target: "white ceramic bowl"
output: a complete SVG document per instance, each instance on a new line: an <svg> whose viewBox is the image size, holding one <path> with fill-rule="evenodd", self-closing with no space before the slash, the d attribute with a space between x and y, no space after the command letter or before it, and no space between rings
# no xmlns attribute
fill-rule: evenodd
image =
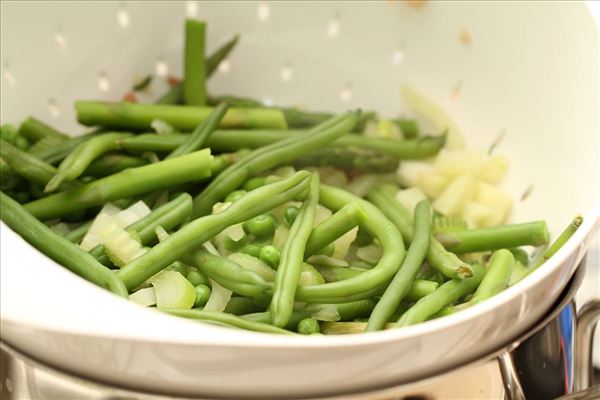
<svg viewBox="0 0 600 400"><path fill-rule="evenodd" d="M504 138L497 151L509 156L512 166L505 186L518 198L530 187L530 196L518 202L512 220L546 219L554 235L578 212L586 218L578 232L554 257L531 276L487 302L457 314L407 328L347 337L280 337L214 327L162 315L121 300L71 274L28 245L2 223L1 288L2 339L35 357L68 371L103 381L159 392L227 397L310 396L349 392L410 381L449 368L498 348L542 315L568 281L598 223L599 155L598 39L594 22L583 2L427 2L420 8L401 2L152 2L99 2L2 2L2 122L16 122L31 114L61 128L76 132L72 102L79 98L119 99L135 79L155 70L159 84L166 69L177 76L181 71L182 22L187 12L209 21L209 48L214 48L234 31L242 34L242 43L210 83L211 92L250 95L275 103L307 105L315 109L340 110L360 106L392 116L406 110L399 97L400 84L409 83L439 102L458 123L470 145L486 148L504 131Z"/></svg>

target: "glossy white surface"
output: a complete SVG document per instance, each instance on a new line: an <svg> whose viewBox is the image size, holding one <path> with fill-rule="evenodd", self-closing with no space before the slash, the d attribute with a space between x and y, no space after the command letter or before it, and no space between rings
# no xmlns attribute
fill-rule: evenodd
<svg viewBox="0 0 600 400"><path fill-rule="evenodd" d="M400 2L362 3L311 3L197 2L197 15L209 21L209 49L234 30L244 38L229 63L211 82L212 92L246 94L284 104L301 104L337 110L358 106L377 109L391 117L404 109L397 92L400 83L410 83L440 102L458 122L470 144L486 148L503 128L507 132L497 151L510 156L511 168L506 184L517 198L533 182L532 194L518 205L513 220L547 219L555 235L577 211L585 214L585 223L569 243L533 275L493 299L457 315L398 330L344 337L280 337L224 329L173 318L127 303L78 278L38 253L2 224L0 293L2 339L42 360L69 371L106 381L164 392L266 397L321 395L359 390L409 381L461 363L493 349L520 332L547 309L568 280L598 222L599 161L598 98L598 39L593 20L582 3L434 2L417 9ZM118 99L135 78L142 76L164 59L169 71L180 74L181 24L186 11L194 11L187 3L133 2L120 9L120 3L93 3L27 4L2 2L2 122L17 121L30 113L68 130L74 115L67 106L76 98ZM64 40L56 39L58 25Z"/></svg>

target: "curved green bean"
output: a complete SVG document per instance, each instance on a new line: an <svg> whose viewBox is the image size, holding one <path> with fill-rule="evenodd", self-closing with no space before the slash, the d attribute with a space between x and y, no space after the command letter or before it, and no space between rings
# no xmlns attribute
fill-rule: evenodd
<svg viewBox="0 0 600 400"><path fill-rule="evenodd" d="M50 137L54 139L58 142L63 141L70 138L65 134L56 130L50 126L35 118L30 117L23 121L19 128L19 134L27 139L32 142L36 142L45 138Z"/></svg>
<svg viewBox="0 0 600 400"><path fill-rule="evenodd" d="M130 134L116 133L107 133L94 137L82 143L73 150L60 164L56 174L48 183L45 188L45 192L52 192L56 190L63 181L68 182L72 181L79 177L93 161L101 155L109 151L116 150L116 140L125 137L130 136Z"/></svg>
<svg viewBox="0 0 600 400"><path fill-rule="evenodd" d="M106 288L117 295L127 298L128 293L126 288L113 272L96 261L92 256L64 238L58 235L28 212L20 205L0 191L1 218L8 226L20 235L28 242L52 259L65 266L69 270L95 284Z"/></svg>
<svg viewBox="0 0 600 400"><path fill-rule="evenodd" d="M244 329L257 332L283 334L294 334L296 333L267 324L248 320L234 315L218 312L198 310L196 309L189 310L185 309L162 309L160 310L169 314L181 317L186 318L204 321L214 322L228 326Z"/></svg>
<svg viewBox="0 0 600 400"><path fill-rule="evenodd" d="M429 211L430 205L429 200L423 200L417 204L415 209L414 226L414 232L411 243L406 256L400 268L383 294L374 309L369 319L367 327L367 331L374 331L382 329L396 310L401 302L405 297L414 281L426 255L429 244L429 239L431 234L430 215Z"/></svg>
<svg viewBox="0 0 600 400"><path fill-rule="evenodd" d="M384 186L379 186L371 189L367 195L367 199L377 206L394 224L400 231L407 243L410 243L413 235L412 218L409 211L404 208L395 198L393 194ZM439 241L431 236L427 256L427 260L431 266L450 279L461 279L469 276L473 273L471 266L461 260L454 254L447 251Z"/></svg>
<svg viewBox="0 0 600 400"><path fill-rule="evenodd" d="M313 173L311 178L310 189L308 196L300 210L299 214L290 228L290 232L281 252L281 256L274 283L274 289L270 307L271 321L275 326L284 327L289 321L293 310L295 293L298 286L299 279L304 258L306 243L311 233L316 214L317 207L319 199L319 174Z"/></svg>
<svg viewBox="0 0 600 400"><path fill-rule="evenodd" d="M364 211L367 217L360 223L362 227L379 240L382 250L382 255L376 266L358 276L342 281L309 286L302 286L297 289L295 300L314 303L339 303L372 297L379 290L379 286L389 281L397 271L405 256L405 249L401 234L395 226L371 203L341 189L321 184L320 191L320 203L335 211L350 203L357 203Z"/></svg>
<svg viewBox="0 0 600 400"><path fill-rule="evenodd" d="M224 171L211 182L202 193L197 196L194 201L194 217L208 214L216 202L225 198L227 194L241 186L251 175L255 175L268 169L299 156L319 147L323 146L350 131L357 121L358 112L351 112L336 117L318 126L302 137L293 137L256 150Z"/></svg>
<svg viewBox="0 0 600 400"><path fill-rule="evenodd" d="M213 237L229 226L236 224L268 211L294 198L307 189L309 172L300 171L291 177L262 187L250 192L221 212L213 215L209 215L192 221L171 235L164 241L153 247L146 253L120 269L117 274L124 282L129 289L133 289L150 277L159 272L195 248ZM179 157L173 160L178 160L184 157Z"/></svg>

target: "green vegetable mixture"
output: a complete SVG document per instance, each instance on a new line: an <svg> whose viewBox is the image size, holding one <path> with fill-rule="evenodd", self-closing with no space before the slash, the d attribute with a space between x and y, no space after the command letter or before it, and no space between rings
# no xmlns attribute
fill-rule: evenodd
<svg viewBox="0 0 600 400"><path fill-rule="evenodd" d="M488 299L524 278L558 250L583 221L577 216L551 246L545 221L506 225L513 199L497 187L508 165L502 157L447 147L445 132L426 137L417 121L406 117L387 120L370 111L351 110L345 113L313 112L293 107L266 107L254 99L209 93L205 82L239 42L238 35L208 57L204 56L206 23L190 19L185 23L184 78L153 104L126 102L76 101L77 120L95 130L73 138L32 117L25 120L18 129L12 125L1 126L1 219L33 246L74 273L119 296L175 316L240 329L277 334L327 335L366 332L402 327L449 315ZM428 103L410 90L423 112Z"/></svg>

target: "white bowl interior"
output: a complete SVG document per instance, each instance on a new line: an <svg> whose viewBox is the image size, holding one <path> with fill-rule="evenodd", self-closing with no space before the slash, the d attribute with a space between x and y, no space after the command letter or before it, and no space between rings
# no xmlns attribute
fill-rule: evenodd
<svg viewBox="0 0 600 400"><path fill-rule="evenodd" d="M546 219L553 234L558 233L577 212L587 216L586 231L597 223L600 174L598 40L595 25L584 4L567 2L430 2L417 8L402 2L149 2L2 2L1 17L2 80L0 120L15 123L31 114L74 135L85 130L76 124L72 104L75 99L120 99L135 81L152 72L156 76L151 90L157 96L166 86L164 74L181 76L183 18L188 15L208 20L208 48L212 50L237 31L243 41L210 81L211 93L249 95L268 103L298 105L317 110L374 109L389 117L408 112L399 95L400 84L408 83L435 100L457 121L469 145L486 150L502 131L505 137L495 151L507 155L511 162L505 186L516 198L512 221ZM127 337L190 341L200 337L224 344L237 340L248 345L274 343L271 337L195 324L160 315L121 302L77 278L18 240L2 223L2 319L91 334L101 332ZM519 200L528 187L531 193L525 200Z"/></svg>

